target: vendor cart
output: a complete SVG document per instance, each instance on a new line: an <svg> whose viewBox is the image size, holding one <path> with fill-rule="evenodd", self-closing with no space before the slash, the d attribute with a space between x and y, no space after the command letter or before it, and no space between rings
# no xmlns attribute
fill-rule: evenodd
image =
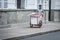
<svg viewBox="0 0 60 40"><path fill-rule="evenodd" d="M42 25L42 14L36 13L31 15L30 16L30 27L32 28L34 26L38 26L39 29Z"/></svg>

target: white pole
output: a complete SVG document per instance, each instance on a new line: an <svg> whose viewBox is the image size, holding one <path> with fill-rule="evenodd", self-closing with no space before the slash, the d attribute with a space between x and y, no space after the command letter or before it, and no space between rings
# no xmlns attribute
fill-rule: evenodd
<svg viewBox="0 0 60 40"><path fill-rule="evenodd" d="M45 1L45 25L46 23L46 0Z"/></svg>

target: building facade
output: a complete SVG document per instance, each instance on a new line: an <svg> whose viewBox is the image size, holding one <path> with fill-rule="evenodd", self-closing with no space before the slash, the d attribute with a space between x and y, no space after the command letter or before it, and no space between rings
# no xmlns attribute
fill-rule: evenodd
<svg viewBox="0 0 60 40"><path fill-rule="evenodd" d="M57 20L58 22L60 21L60 4L59 3L60 3L60 0L51 0L51 13L49 14L49 0L0 0L0 24L8 24L8 23L15 23L16 22L18 23L18 22L24 22L29 19L29 16L26 16L35 11L38 10L38 6L40 4L42 5L42 10L44 10L44 18L43 19L44 21L47 21L48 23L49 19L52 21L56 22ZM22 18L23 17L23 19ZM49 18L49 17L51 17ZM27 19L26 18L27 18ZM21 19L22 19L22 20ZM26 20L25 19L26 19Z"/></svg>
<svg viewBox="0 0 60 40"><path fill-rule="evenodd" d="M16 9L16 0L0 0L0 9Z"/></svg>
<svg viewBox="0 0 60 40"><path fill-rule="evenodd" d="M49 10L49 0L0 0L0 9L37 9L38 4L42 4L43 9ZM60 3L59 5L60 1L60 0L51 0L51 9L58 10L60 10Z"/></svg>

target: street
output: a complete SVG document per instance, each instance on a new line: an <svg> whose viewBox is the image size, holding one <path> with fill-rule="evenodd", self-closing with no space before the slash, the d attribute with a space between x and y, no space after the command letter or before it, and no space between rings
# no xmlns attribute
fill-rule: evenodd
<svg viewBox="0 0 60 40"><path fill-rule="evenodd" d="M46 34L36 36L28 38L22 39L23 40L60 40L60 31L58 32L54 32Z"/></svg>

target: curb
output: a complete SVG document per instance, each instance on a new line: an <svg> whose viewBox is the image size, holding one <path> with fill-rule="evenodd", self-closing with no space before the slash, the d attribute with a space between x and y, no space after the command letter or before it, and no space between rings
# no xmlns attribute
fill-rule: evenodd
<svg viewBox="0 0 60 40"><path fill-rule="evenodd" d="M59 28L58 30L56 30L45 32L33 34L24 36L16 37L5 39L2 40L18 40L27 38L36 36L41 35L42 35L55 32L59 32L60 30Z"/></svg>

